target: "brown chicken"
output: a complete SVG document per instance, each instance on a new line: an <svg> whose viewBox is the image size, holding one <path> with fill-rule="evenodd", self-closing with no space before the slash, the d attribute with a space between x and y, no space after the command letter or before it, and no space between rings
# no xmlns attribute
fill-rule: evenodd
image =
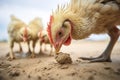
<svg viewBox="0 0 120 80"><path fill-rule="evenodd" d="M48 30L48 34L51 42L54 46L57 52L59 51L63 43L65 45L70 45L72 39L78 40L86 38L92 34L97 34L106 33L109 35L110 39L110 41L107 47L103 53L98 57L94 58L87 58L81 57L81 59L85 60L89 60L92 62L110 62L111 60L111 53L114 46L119 37L120 33L120 30L115 26L120 25L120 0L71 0L69 4L59 7L58 5L58 9L54 12L52 14L50 18L50 22L49 22L47 30Z"/></svg>
<svg viewBox="0 0 120 80"><path fill-rule="evenodd" d="M13 50L14 44L16 41L18 43L20 48L20 53L22 50L22 46L21 48L20 42L25 41L27 41L27 38L24 36L27 36L22 34L27 31L23 29L28 27L26 25L26 24L19 19L17 18L13 15L11 15L11 21L8 26L8 31L9 39L10 51L10 55L9 53L10 57L8 58L12 59L16 58L15 57ZM28 35L29 35L29 34L28 33Z"/></svg>

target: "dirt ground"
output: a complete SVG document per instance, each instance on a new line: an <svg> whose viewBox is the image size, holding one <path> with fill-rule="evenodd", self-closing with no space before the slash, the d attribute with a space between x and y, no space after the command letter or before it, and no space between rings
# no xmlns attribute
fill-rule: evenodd
<svg viewBox="0 0 120 80"><path fill-rule="evenodd" d="M72 44L69 46L62 46L61 52L69 53L72 59L73 63L71 64L64 64L62 65L56 62L54 56L49 56L49 45L47 45L48 50L46 51L44 51L44 53L36 54L36 58L30 58L25 56L25 55L27 52L27 48L26 44L24 44L22 45L23 49L23 53L16 54L16 60L10 61L7 60L5 55L7 54L9 50L9 46L8 43L0 43L0 80L120 80L120 42L117 42L112 52L112 60L111 64L110 62L92 63L90 63L87 61L80 60L79 57L95 57L100 55L106 47L108 43L108 41L92 41L83 40L79 41L72 41ZM40 52L39 51L39 44L37 44L36 51L36 53ZM16 51L18 50L18 46L16 44L14 50Z"/></svg>

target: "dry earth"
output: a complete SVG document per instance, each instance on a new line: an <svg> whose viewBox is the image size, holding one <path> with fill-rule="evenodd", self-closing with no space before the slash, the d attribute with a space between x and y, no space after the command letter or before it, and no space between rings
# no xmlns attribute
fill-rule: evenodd
<svg viewBox="0 0 120 80"><path fill-rule="evenodd" d="M26 44L22 44L24 45L22 46L24 51L23 53L16 54L17 58L16 60L10 61L7 60L5 55L7 54L9 50L8 43L0 43L0 80L120 80L120 42L117 42L112 52L112 61L111 63L107 62L95 63L90 63L87 61L83 61L78 58L83 56L90 57L95 57L101 54L103 50L104 50L108 43L108 41L73 41L71 45L67 47L65 46L62 47L61 52L69 53L72 59L73 63L71 64L61 64L57 63L54 57L55 56L49 56L49 45L47 45L48 51L43 52L45 53L37 54L36 53L36 58L32 59L28 57L25 56L25 53L27 53L27 48ZM37 43L36 52L37 53L39 52L39 46ZM16 44L14 50L16 51L18 50L18 46Z"/></svg>

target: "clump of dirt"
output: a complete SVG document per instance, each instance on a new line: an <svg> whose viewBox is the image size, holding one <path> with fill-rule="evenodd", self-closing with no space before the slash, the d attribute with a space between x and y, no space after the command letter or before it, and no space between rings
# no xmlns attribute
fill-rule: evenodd
<svg viewBox="0 0 120 80"><path fill-rule="evenodd" d="M70 54L65 53L61 52L57 53L58 55L55 56L56 61L61 64L71 64L72 62L72 58L71 60Z"/></svg>

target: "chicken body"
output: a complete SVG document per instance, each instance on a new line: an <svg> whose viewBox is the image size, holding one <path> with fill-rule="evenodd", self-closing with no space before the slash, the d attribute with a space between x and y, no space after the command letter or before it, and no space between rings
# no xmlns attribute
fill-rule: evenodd
<svg viewBox="0 0 120 80"><path fill-rule="evenodd" d="M22 46L21 48L20 42L24 41L23 40L22 34L23 30L26 26L26 24L19 19L12 15L11 17L11 21L8 26L8 32L9 38L10 52L10 59L14 59L15 57L13 50L14 44L16 41L19 45L20 49L21 52L22 50Z"/></svg>
<svg viewBox="0 0 120 80"><path fill-rule="evenodd" d="M110 54L111 56L111 52L120 34L120 32L118 28L115 26L120 24L120 0L71 0L71 1L68 5L59 7L58 5L58 9L51 15L50 21L48 25L48 34L51 42L54 46L57 52L59 51L62 45L62 44L67 45L68 45L71 43L71 39L79 40L82 39L86 38L92 34L100 34L107 33L110 37L110 42L106 49L103 53L103 54L96 58L84 58L82 57L81 59L89 60L94 62L111 61Z"/></svg>
<svg viewBox="0 0 120 80"><path fill-rule="evenodd" d="M40 39L40 54L42 51L43 44L45 44L44 47L44 51L46 51L46 44L49 44L51 48L50 53L50 55L52 55L53 49L53 47L49 40L47 33L47 31L45 30L40 31L40 34L38 35Z"/></svg>
<svg viewBox="0 0 120 80"><path fill-rule="evenodd" d="M39 37L38 36L38 32L42 30L43 28L42 22L40 18L36 18L30 22L29 25L29 30L31 30L27 32L30 33L31 37L29 40L28 44L29 46L29 53L31 53L30 46L30 41L32 41L32 46L33 50L31 56L33 59L35 56L35 47L37 40L38 42Z"/></svg>

